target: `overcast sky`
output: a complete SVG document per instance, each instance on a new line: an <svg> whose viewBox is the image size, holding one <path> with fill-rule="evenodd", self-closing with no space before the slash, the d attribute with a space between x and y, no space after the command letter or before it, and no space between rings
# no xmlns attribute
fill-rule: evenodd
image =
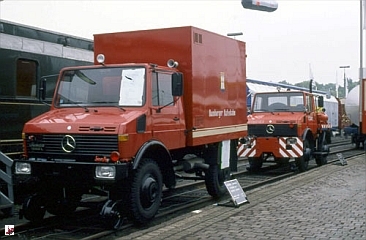
<svg viewBox="0 0 366 240"><path fill-rule="evenodd" d="M224 35L234 32L243 32L243 35L235 38L247 42L247 77L253 79L276 82L285 80L293 84L310 79L310 69L312 70L314 80L320 83L336 83L343 84L343 70L339 66L351 66L346 71L346 76L358 82L360 62L360 0L278 0L278 9L274 12L264 12L244 9L241 4L241 0L224 0L208 1L183 0L145 1L140 0L130 1L125 0L113 1L86 1L66 0L62 1L0 0L0 18L6 20L91 39L94 33L100 33L183 26L194 26Z"/></svg>

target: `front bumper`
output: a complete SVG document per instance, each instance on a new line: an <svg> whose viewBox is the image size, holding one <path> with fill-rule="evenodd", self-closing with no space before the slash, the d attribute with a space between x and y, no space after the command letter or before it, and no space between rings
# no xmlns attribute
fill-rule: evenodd
<svg viewBox="0 0 366 240"><path fill-rule="evenodd" d="M260 157L264 154L270 154L277 158L300 158L303 154L303 143L300 138L294 137L259 137L257 138L253 138L249 141L243 146L243 157Z"/></svg>
<svg viewBox="0 0 366 240"><path fill-rule="evenodd" d="M74 185L78 184L89 185L105 185L112 184L123 179L127 178L129 175L129 169L131 169L131 163L120 163L116 164L98 163L76 162L71 162L67 161L63 162L55 161L41 161L21 160L17 160L14 165L15 165L14 173L19 176L21 175L34 177L38 179L43 180L51 181L56 184L66 185L70 184ZM99 167L112 167L115 169L115 173L112 177L100 178L96 177L96 169ZM26 172L29 174L19 174L16 169L19 164L30 164L30 171Z"/></svg>

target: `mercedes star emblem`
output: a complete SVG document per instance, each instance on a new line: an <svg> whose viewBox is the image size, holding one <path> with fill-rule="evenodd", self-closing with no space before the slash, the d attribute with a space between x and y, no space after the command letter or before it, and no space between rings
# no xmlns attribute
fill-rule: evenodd
<svg viewBox="0 0 366 240"><path fill-rule="evenodd" d="M61 142L61 146L64 151L65 152L69 153L75 150L76 146L76 142L74 138L70 135L65 135L62 140Z"/></svg>
<svg viewBox="0 0 366 240"><path fill-rule="evenodd" d="M268 125L267 124L266 131L268 134L273 134L273 133L275 129L274 125L270 125L272 124Z"/></svg>

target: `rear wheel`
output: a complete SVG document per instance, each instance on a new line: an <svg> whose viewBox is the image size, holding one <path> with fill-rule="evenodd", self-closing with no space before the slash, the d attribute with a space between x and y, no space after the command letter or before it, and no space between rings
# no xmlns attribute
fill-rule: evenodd
<svg viewBox="0 0 366 240"><path fill-rule="evenodd" d="M225 170L220 169L219 165L210 165L209 169L206 170L205 175L205 183L207 191L212 197L219 197L223 195L227 192L226 186L225 186L224 182L230 179L230 173L229 169L223 169Z"/></svg>
<svg viewBox="0 0 366 240"><path fill-rule="evenodd" d="M315 157L317 158L315 159L316 161L317 166L321 166L327 164L327 155L320 155Z"/></svg>
<svg viewBox="0 0 366 240"><path fill-rule="evenodd" d="M134 174L131 189L131 210L133 221L137 224L145 224L155 216L160 206L162 198L162 176L159 167L155 161L151 159L144 159L142 161Z"/></svg>
<svg viewBox="0 0 366 240"><path fill-rule="evenodd" d="M359 149L361 144L360 141L356 140L358 139L356 137L355 144L355 149Z"/></svg>

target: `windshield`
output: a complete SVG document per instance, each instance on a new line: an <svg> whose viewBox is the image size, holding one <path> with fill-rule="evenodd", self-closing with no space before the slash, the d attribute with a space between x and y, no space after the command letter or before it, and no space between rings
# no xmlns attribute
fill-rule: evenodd
<svg viewBox="0 0 366 240"><path fill-rule="evenodd" d="M304 98L302 93L298 92L294 93L294 92L280 92L276 93L257 93L254 100L252 112L270 112L293 111L305 112Z"/></svg>
<svg viewBox="0 0 366 240"><path fill-rule="evenodd" d="M55 105L60 107L79 106L117 106L142 106L145 100L144 96L145 76L145 68L115 68L107 68L85 69L72 70L64 72L58 88L57 97Z"/></svg>

